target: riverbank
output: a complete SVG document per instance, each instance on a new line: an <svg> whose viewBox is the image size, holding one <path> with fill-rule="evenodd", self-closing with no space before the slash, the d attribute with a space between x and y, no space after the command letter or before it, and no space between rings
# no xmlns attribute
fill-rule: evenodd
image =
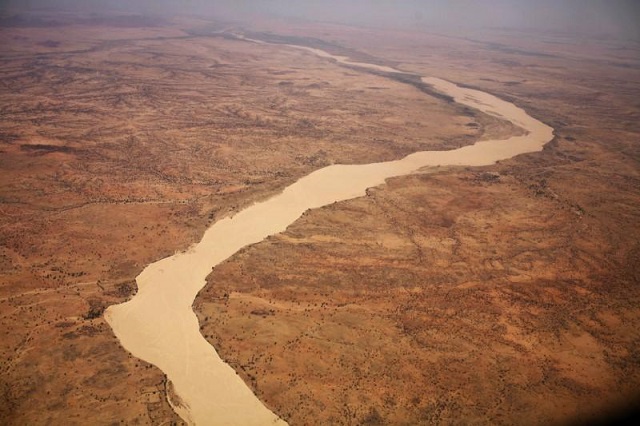
<svg viewBox="0 0 640 426"><path fill-rule="evenodd" d="M258 396L293 424L323 423L398 424L449 424L459 422L485 424L582 424L608 416L636 402L640 377L635 354L640 323L637 260L639 210L636 100L640 82L630 69L613 65L623 52L632 68L633 45L618 49L595 42L579 43L568 36L500 31L483 33L470 40L408 31L381 34L374 30L320 26L315 32L302 25L289 33L335 40L397 63L414 73L443 76L494 92L556 128L556 138L540 152L477 169L461 167L391 179L362 197L311 211L281 234L249 247L214 270L195 304L205 336L252 387ZM512 51L494 49L490 42L514 47ZM542 51L555 55L544 57L528 54Z"/></svg>
<svg viewBox="0 0 640 426"><path fill-rule="evenodd" d="M168 385L161 371L124 351L101 314L107 306L128 300L138 290L134 280L146 265L185 249L200 240L205 230L213 223L282 191L284 187L314 170L335 163L367 163L399 158L417 150L450 149L468 144L482 136L504 131L500 120L463 115L447 104L431 100L407 86L376 76L348 72L312 55L301 57L297 51L274 49L217 38L188 36L183 30L202 23L187 19L150 27L111 27L107 19L101 24L73 23L56 26L0 28L0 45L5 63L0 69L5 84L0 90L7 106L0 120L1 177L0 224L3 230L0 251L0 300L5 334L0 345L2 380L0 384L0 416L12 425L92 420L98 423L171 423L180 421L166 401Z"/></svg>
<svg viewBox="0 0 640 426"><path fill-rule="evenodd" d="M365 195L366 189L382 184L387 178L407 174L425 167L459 165L488 165L519 154L538 151L553 138L553 129L529 116L520 108L480 91L460 87L440 79L429 78L423 80L459 103L502 118L523 128L527 134L502 140L488 140L455 150L422 152L409 155L402 160L365 165L334 165L315 171L285 189L282 194L247 208L231 218L223 219L212 226L199 243L187 251L148 266L136 280L139 290L131 301L107 309L105 317L123 346L136 356L159 367L168 377L181 401L177 411L185 421L192 423L262 424L276 422L277 418L260 403L240 377L223 361L201 335L195 315L191 309L195 297L205 284L205 279L211 269L244 247L261 241L271 235L282 232L307 210ZM311 53L359 68L368 68L369 64L353 63L346 59L312 48ZM371 65L376 71L399 72L394 69Z"/></svg>

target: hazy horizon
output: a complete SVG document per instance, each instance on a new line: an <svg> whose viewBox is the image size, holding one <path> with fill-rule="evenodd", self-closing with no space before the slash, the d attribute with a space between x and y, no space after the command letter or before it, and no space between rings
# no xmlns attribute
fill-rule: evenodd
<svg viewBox="0 0 640 426"><path fill-rule="evenodd" d="M349 24L419 29L450 29L470 27L501 27L519 29L539 29L598 34L611 34L627 38L640 39L640 2L632 0L539 0L534 2L527 0L488 0L484 1L464 0L398 0L353 0L347 1L327 0L323 1L307 0L216 0L212 1L198 0L112 0L107 2L96 0L5 0L0 2L3 13L11 13L47 9L51 10L89 12L124 12L140 14L195 14L214 17L239 19L263 16L270 17L293 18Z"/></svg>

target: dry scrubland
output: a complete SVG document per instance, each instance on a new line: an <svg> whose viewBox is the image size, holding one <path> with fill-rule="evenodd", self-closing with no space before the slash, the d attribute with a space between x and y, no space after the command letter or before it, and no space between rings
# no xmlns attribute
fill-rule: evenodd
<svg viewBox="0 0 640 426"><path fill-rule="evenodd" d="M317 36L399 64L399 68L467 83L510 100L557 129L557 137L542 153L526 155L483 169L430 170L428 174L391 179L383 186L369 190L366 197L311 211L284 233L244 250L212 273L196 305L202 321L202 332L269 406L293 424L438 424L442 423L539 424L579 422L608 414L637 399L640 386L640 227L640 145L640 78L640 46L606 39L584 41L557 34L483 33L456 38L405 33L378 33L335 26L314 28L271 28L282 33Z"/></svg>
<svg viewBox="0 0 640 426"><path fill-rule="evenodd" d="M196 304L204 333L272 409L293 423L471 422L560 421L627 399L639 385L638 284L639 122L638 48L601 40L596 46L561 37L491 33L455 38L405 32L376 33L339 26L284 27L262 22L261 28L292 36L311 36L334 43L326 49L382 61L406 70L467 83L512 100L558 130L558 138L541 154L523 156L483 170L452 169L391 180L365 197L308 213L285 233L246 249L214 271ZM53 26L47 21L6 21L0 31L0 153L0 356L0 416L8 423L158 423L179 421L165 402L163 374L123 351L101 316L104 306L126 300L135 290L134 278L146 264L196 242L208 224L326 164L389 160L418 150L447 149L514 130L497 119L471 113L399 82L345 68L296 50L239 42L209 35L213 26L195 21L164 22L126 18L93 20L65 17L70 23Z"/></svg>
<svg viewBox="0 0 640 426"><path fill-rule="evenodd" d="M193 34L203 23L189 20L174 24L135 19L91 20L65 17L71 23L52 26L51 21L6 21L0 31L0 93L3 100L0 117L0 352L0 418L15 424L83 422L89 418L97 422L158 423L177 419L164 400L165 382L162 373L124 352L101 316L105 306L124 301L136 291L134 279L144 266L198 241L207 225L257 199L264 198L314 169L336 162L369 162L397 158L416 150L453 148L472 141L483 134L502 131L499 120L478 116L427 96L404 84L343 69L306 53Z"/></svg>

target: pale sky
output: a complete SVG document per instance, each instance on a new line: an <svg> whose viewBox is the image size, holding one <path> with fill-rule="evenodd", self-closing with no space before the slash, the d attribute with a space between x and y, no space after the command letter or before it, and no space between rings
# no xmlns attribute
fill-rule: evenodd
<svg viewBox="0 0 640 426"><path fill-rule="evenodd" d="M163 14L192 13L232 17L240 19L244 16L260 14L365 25L392 27L433 28L450 28L474 26L491 26L517 28L536 28L601 33L605 32L640 39L640 0L0 0L0 7L6 10L10 6L23 9L28 8L48 7L87 11L100 11L109 9L141 13Z"/></svg>

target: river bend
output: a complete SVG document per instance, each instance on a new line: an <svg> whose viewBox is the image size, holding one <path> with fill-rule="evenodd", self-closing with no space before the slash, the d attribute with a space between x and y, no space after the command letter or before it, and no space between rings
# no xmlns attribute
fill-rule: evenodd
<svg viewBox="0 0 640 426"><path fill-rule="evenodd" d="M201 241L186 251L148 265L136 279L139 291L130 301L107 308L105 317L123 347L135 356L157 366L166 374L179 400L169 400L172 407L187 423L201 425L214 424L255 425L286 424L257 398L236 372L220 358L216 351L200 333L198 320L192 308L195 297L206 283L206 277L214 267L247 245L257 243L269 236L282 232L307 210L365 195L366 189L382 184L388 178L412 173L423 167L456 165L483 166L521 154L538 151L553 138L553 129L529 115L519 107L482 91L461 87L440 78L423 77L422 81L440 92L453 98L455 102L510 121L525 130L525 134L501 140L487 140L454 150L417 152L399 160L362 165L332 165L316 171L300 179L269 200L252 205L237 214L214 223L205 233ZM288 48L300 49L347 66L384 73L404 73L390 67L351 61L346 57L332 55L322 50L302 46L284 45Z"/></svg>

